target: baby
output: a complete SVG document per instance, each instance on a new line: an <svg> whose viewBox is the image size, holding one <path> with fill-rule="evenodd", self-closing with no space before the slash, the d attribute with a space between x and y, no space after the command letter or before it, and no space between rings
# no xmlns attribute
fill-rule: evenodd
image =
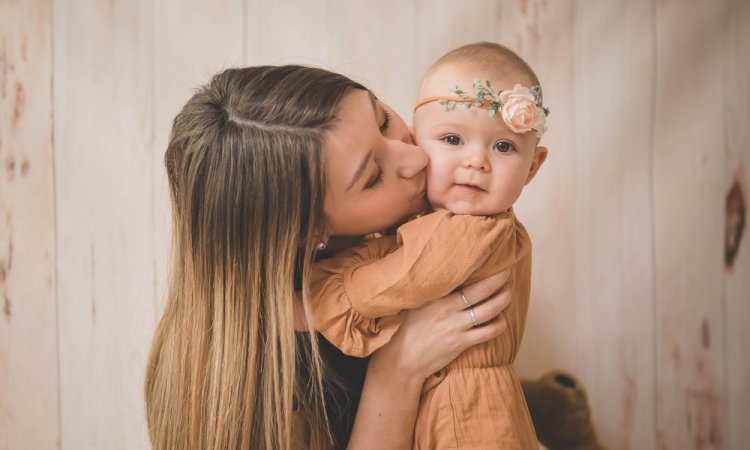
<svg viewBox="0 0 750 450"><path fill-rule="evenodd" d="M549 110L542 106L541 89L536 75L520 57L502 45L478 42L450 51L429 68L421 83L413 120L416 142L428 153L427 194L434 211L400 226L396 235L373 239L361 246L315 264L311 287L315 328L346 354L365 357L387 342L399 326L403 310L413 308L505 269L510 269L511 305L502 312L509 328L494 340L470 348L449 365L426 380L416 422L414 449L538 449L538 445L520 384L512 367L523 333L530 291L531 256L529 235L513 213L512 206L544 162L548 149L538 146ZM477 325L469 299L461 295L467 306L467 319ZM486 258L479 271L473 269Z"/></svg>

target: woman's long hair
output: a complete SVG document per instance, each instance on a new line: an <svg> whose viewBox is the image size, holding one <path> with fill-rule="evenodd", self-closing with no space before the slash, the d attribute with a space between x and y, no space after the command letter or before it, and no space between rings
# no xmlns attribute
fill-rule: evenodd
<svg viewBox="0 0 750 450"><path fill-rule="evenodd" d="M316 242L325 228L324 202L325 184L322 148L323 134L333 126L338 103L350 90L365 88L345 77L319 69L297 66L267 66L225 70L196 92L175 118L165 160L171 195L173 222L173 257L167 302L152 343L145 381L146 415L151 442L156 450L290 449L297 445L313 449L331 446L323 396L323 364L311 329L309 345L300 345L294 336L294 276L302 274L305 311L310 316L305 282L313 260ZM293 442L302 436L311 439L303 444Z"/></svg>

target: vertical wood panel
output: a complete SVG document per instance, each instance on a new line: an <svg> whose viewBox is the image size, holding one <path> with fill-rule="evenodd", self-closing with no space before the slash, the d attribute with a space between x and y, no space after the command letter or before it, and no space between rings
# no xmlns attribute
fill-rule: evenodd
<svg viewBox="0 0 750 450"><path fill-rule="evenodd" d="M575 78L575 102L577 125L577 278L577 342L580 354L574 370L579 371L587 388L597 427L603 442L615 449L654 449L654 386L655 382L653 246L652 195L652 147L654 56L653 2L649 0L625 2L580 3L576 15Z"/></svg>
<svg viewBox="0 0 750 450"><path fill-rule="evenodd" d="M243 0L226 0L207 2L200 0L160 0L154 3L154 78L153 82L154 122L154 143L152 169L152 246L154 253L154 291L156 298L156 319L160 318L167 287L168 267L171 232L170 225L170 210L167 180L163 159L168 142L173 119L197 87L208 82L213 75L226 68L243 65Z"/></svg>
<svg viewBox="0 0 750 450"><path fill-rule="evenodd" d="M274 64L296 64L325 65L329 64L329 38L336 36L338 23L344 20L340 12L334 11L329 18L328 12L331 1L301 2L297 0L283 0L270 3L263 0L245 0L247 13L245 26L247 61L248 65ZM334 67L326 67L334 70Z"/></svg>
<svg viewBox="0 0 750 450"><path fill-rule="evenodd" d="M734 0L729 3L726 19L727 39L724 46L724 64L725 76L723 88L726 105L725 129L727 150L726 177L725 188L727 197L736 184L744 200L744 226L737 226L738 218L734 201L726 214L726 221L731 234L739 238L736 254L730 264L725 263L726 303L726 380L728 431L727 448L738 449L745 448L750 440L750 360L747 356L750 345L750 328L747 323L750 313L750 229L750 216L748 209L750 202L748 187L750 180L750 129L747 125L750 108L750 29L750 1ZM731 244L735 243L738 238L731 238Z"/></svg>
<svg viewBox="0 0 750 450"><path fill-rule="evenodd" d="M416 65L417 53L415 23L415 8L413 3L390 0L378 2L352 2L345 0L333 0L310 2L287 0L270 3L260 0L247 0L247 55L249 64L278 64L299 63L320 66L346 75L365 84L406 118L410 116L417 76Z"/></svg>
<svg viewBox="0 0 750 450"><path fill-rule="evenodd" d="M52 144L51 39L50 3L44 0L22 2L4 2L0 7L0 449L56 449L59 437L59 413L58 408L55 269L54 165Z"/></svg>
<svg viewBox="0 0 750 450"><path fill-rule="evenodd" d="M60 389L62 425L62 449L98 449L147 448L142 397L146 351L154 328L153 253L150 238L151 224L153 95L152 84L153 8L148 0L102 2L90 0L54 4L54 91L56 146L60 354Z"/></svg>
<svg viewBox="0 0 750 450"><path fill-rule="evenodd" d="M585 326L578 318L576 307L576 164L578 151L575 137L576 121L573 62L575 3L571 0L552 2L534 0L503 2L499 37L499 41L513 49L529 63L539 77L544 89L544 102L552 110L548 122L548 131L540 142L549 148L549 156L537 176L525 189L515 208L521 221L526 225L533 243L532 291L525 336L515 365L521 375L536 377L549 370L557 368L573 370L577 367L578 357L574 330Z"/></svg>
<svg viewBox="0 0 750 450"><path fill-rule="evenodd" d="M448 51L462 45L480 41L498 41L502 3L498 1L474 0L461 2L459 8L454 0L416 0L417 10L418 56L417 60L420 80L425 70L438 58ZM416 84L412 96L416 95Z"/></svg>
<svg viewBox="0 0 750 450"><path fill-rule="evenodd" d="M725 409L725 350L721 340L725 333L724 247L725 149L723 132L724 108L722 66L725 2L687 2L659 0L656 11L657 72L654 141L654 193L656 288L657 354L656 422L658 447L665 449L727 448Z"/></svg>
<svg viewBox="0 0 750 450"><path fill-rule="evenodd" d="M327 13L333 30L321 44L329 48L329 62L334 70L339 71L363 83L375 92L378 97L397 110L408 123L410 122L416 83L420 75L416 69L418 50L415 24L416 10L414 1L387 0L376 2L353 2L346 0L329 0Z"/></svg>
<svg viewBox="0 0 750 450"><path fill-rule="evenodd" d="M434 58L457 45L487 39L509 45L528 61L541 78L552 114L543 142L551 153L540 175L525 190L516 209L534 241L533 291L526 334L516 366L522 375L534 376L558 366L580 375L589 393L596 425L609 449L744 448L750 440L750 369L746 349L750 344L750 261L747 207L750 202L750 128L746 126L750 100L750 3L743 0L701 2L640 0L626 4L539 0L382 2L226 0L211 2L166 0L34 2L2 2L0 9L0 448L148 448L142 402L144 364L166 287L169 210L162 159L172 119L195 87L223 68L245 63L305 63L326 67L362 81L409 120L419 78ZM745 227L732 268L725 265L726 198L736 179L744 186Z"/></svg>

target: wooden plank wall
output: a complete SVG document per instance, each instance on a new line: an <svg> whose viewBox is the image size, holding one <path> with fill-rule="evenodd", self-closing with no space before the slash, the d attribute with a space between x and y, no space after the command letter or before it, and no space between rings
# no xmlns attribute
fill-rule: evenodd
<svg viewBox="0 0 750 450"><path fill-rule="evenodd" d="M56 301L56 219L54 145L52 107L51 9L48 1L30 0L9 5L0 2L0 449L56 449L60 435L59 414L59 382L57 320L59 305Z"/></svg>
<svg viewBox="0 0 750 450"><path fill-rule="evenodd" d="M147 449L142 400L142 377L150 339L163 303L169 250L169 208L162 159L172 119L195 87L223 68L247 64L307 63L339 71L363 82L409 119L419 76L435 58L456 45L479 40L499 41L517 50L539 73L552 114L544 142L550 149L550 159L516 205L534 240L533 294L526 337L516 366L522 375L535 377L552 368L570 369L586 384L600 438L612 449L744 449L750 441L750 364L746 354L750 341L750 262L747 224L750 166L750 3L746 0L637 0L626 2L523 0L430 0L355 2L341 0L99 1L2 0L0 10L0 449Z"/></svg>

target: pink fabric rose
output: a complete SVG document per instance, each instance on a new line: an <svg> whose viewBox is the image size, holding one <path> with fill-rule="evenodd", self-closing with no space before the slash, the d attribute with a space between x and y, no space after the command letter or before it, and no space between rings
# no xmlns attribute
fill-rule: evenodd
<svg viewBox="0 0 750 450"><path fill-rule="evenodd" d="M516 84L512 90L505 90L500 93L499 99L502 104L501 113L503 119L510 129L517 133L524 133L531 130L537 131L537 136L541 136L545 129L546 118L543 110L537 106L537 102L535 96L529 89L518 84Z"/></svg>

